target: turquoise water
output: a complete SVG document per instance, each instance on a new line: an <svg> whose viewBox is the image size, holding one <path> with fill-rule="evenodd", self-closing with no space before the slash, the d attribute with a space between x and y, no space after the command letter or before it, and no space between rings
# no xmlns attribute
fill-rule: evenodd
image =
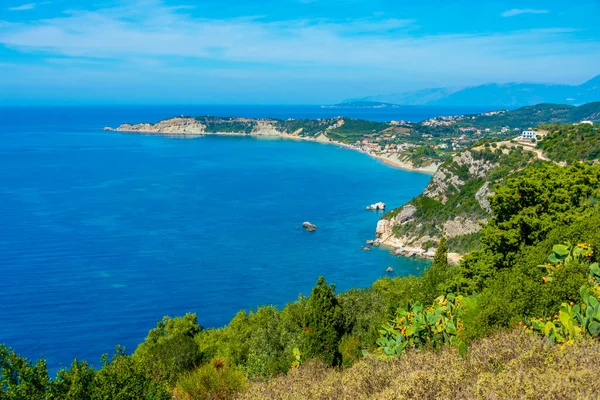
<svg viewBox="0 0 600 400"><path fill-rule="evenodd" d="M0 161L0 291L3 305L0 341L29 357L46 357L52 369L68 364L76 357L97 363L100 355L121 344L132 350L163 315L178 315L195 311L203 327L223 326L240 308L250 309L262 304L282 305L297 298L300 293L308 294L320 274L340 290L368 286L391 266L401 275L421 272L424 262L393 257L381 248L370 252L360 250L366 239L372 239L379 214L365 211L365 206L382 200L392 207L400 206L423 190L431 176L395 169L367 156L334 145L267 139L211 137L188 139L106 132L100 128L129 120L158 120L171 109L71 109L0 109ZM298 228L304 220L319 225L317 232L311 234Z"/></svg>

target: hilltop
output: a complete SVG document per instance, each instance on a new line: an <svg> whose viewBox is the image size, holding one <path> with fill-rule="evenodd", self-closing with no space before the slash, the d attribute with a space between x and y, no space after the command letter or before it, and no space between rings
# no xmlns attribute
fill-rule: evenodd
<svg viewBox="0 0 600 400"><path fill-rule="evenodd" d="M554 103L574 105L600 101L600 75L599 75L579 85L541 84L527 83L513 83L501 84L495 83L466 87L438 88L426 89L413 92L369 96L358 99L349 100L345 102L359 101L364 102L381 102L404 105L464 106L481 104L498 107L517 107L542 103Z"/></svg>

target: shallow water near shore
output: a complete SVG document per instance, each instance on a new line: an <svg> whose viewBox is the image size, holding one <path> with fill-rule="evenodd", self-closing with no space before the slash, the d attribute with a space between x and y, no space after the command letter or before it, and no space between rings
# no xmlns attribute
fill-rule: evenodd
<svg viewBox="0 0 600 400"><path fill-rule="evenodd" d="M80 108L57 111L24 108L0 110L0 203L0 290L3 302L0 340L28 358L46 357L51 370L70 364L74 357L98 364L99 357L121 343L131 352L162 316L196 312L201 326L224 326L238 310L269 304L281 306L309 292L320 274L341 291L354 287L367 287L391 266L398 275L419 274L427 262L393 257L384 249L361 251L361 246L374 236L375 225L381 214L365 211L365 206L380 200L395 208L421 193L431 176L397 169L363 154L333 145L309 142L235 137L204 137L189 139L101 131L102 126L126 122L127 110L95 112ZM130 111L134 118L161 119L167 111ZM305 232L299 227L306 220L318 225L316 233Z"/></svg>

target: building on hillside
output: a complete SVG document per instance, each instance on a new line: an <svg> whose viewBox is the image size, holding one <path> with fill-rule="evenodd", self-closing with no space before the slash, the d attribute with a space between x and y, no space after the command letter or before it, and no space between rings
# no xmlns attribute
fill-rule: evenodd
<svg viewBox="0 0 600 400"><path fill-rule="evenodd" d="M530 140L538 138L537 137L537 132L532 130L524 130L521 135L521 139L526 139Z"/></svg>
<svg viewBox="0 0 600 400"><path fill-rule="evenodd" d="M593 125L593 122L588 120L584 120L580 122L580 124L584 124Z"/></svg>

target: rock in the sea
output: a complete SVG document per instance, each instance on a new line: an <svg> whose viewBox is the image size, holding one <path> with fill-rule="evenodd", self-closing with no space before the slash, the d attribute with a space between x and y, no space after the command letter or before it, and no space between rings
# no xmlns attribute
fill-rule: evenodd
<svg viewBox="0 0 600 400"><path fill-rule="evenodd" d="M374 241L375 240L367 240L366 243L368 245L373 245Z"/></svg>
<svg viewBox="0 0 600 400"><path fill-rule="evenodd" d="M381 245L381 239L377 239L373 241L373 246L378 247Z"/></svg>
<svg viewBox="0 0 600 400"><path fill-rule="evenodd" d="M113 131L114 129L110 127L105 127L104 126L103 131Z"/></svg>
<svg viewBox="0 0 600 400"><path fill-rule="evenodd" d="M391 273L389 272L393 272L393 268L392 267L388 267L386 270L386 272Z"/></svg>
<svg viewBox="0 0 600 400"><path fill-rule="evenodd" d="M364 250L367 251L371 251L371 247L364 247Z"/></svg>
<svg viewBox="0 0 600 400"><path fill-rule="evenodd" d="M316 231L317 227L317 226L309 222L303 222L302 227L306 230L310 232L312 232Z"/></svg>
<svg viewBox="0 0 600 400"><path fill-rule="evenodd" d="M385 210L386 205L382 202L378 202L378 203L373 204L366 207L366 210Z"/></svg>

